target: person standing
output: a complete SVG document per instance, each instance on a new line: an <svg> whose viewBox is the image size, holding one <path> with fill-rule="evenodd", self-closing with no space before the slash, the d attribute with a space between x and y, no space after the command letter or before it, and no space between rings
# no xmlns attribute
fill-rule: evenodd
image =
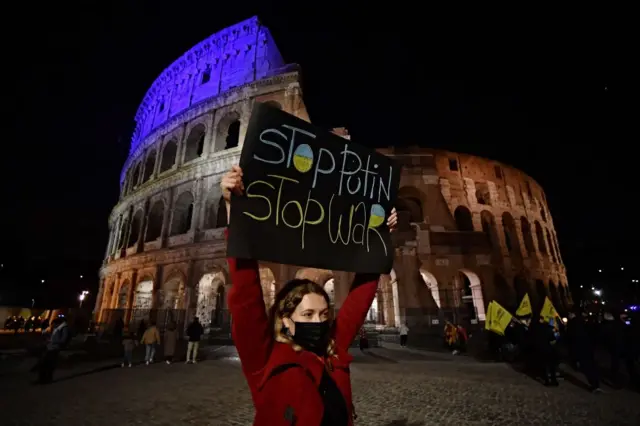
<svg viewBox="0 0 640 426"><path fill-rule="evenodd" d="M155 354L156 345L161 343L159 332L155 324L152 322L149 328L147 328L142 336L141 343L145 345L145 361L146 365L153 363Z"/></svg>
<svg viewBox="0 0 640 426"><path fill-rule="evenodd" d="M51 383L54 371L57 365L58 358L60 351L66 347L70 339L70 334L66 320L62 317L58 317L53 321L52 326L53 330L46 348L45 353L39 367L39 376L38 383L43 384Z"/></svg>
<svg viewBox="0 0 640 426"><path fill-rule="evenodd" d="M408 336L409 329L407 321L400 326L400 343L402 347L406 347Z"/></svg>
<svg viewBox="0 0 640 426"><path fill-rule="evenodd" d="M132 367L132 361L133 351L137 343L132 333L129 333L122 338L122 343L124 351L123 362L121 363L121 367L125 367L126 364L128 367Z"/></svg>
<svg viewBox="0 0 640 426"><path fill-rule="evenodd" d="M350 376L350 365L353 358L348 351L362 326L377 293L380 274L356 274L350 290L335 318L330 308L331 300L322 285L307 279L294 279L285 284L277 293L269 314L265 310L258 260L229 257L228 262L232 286L227 299L232 319L232 334L255 409L254 426L297 425L315 425L352 426L355 415ZM235 166L224 176L221 183L222 195L225 201L228 221L231 207L231 192L238 196L243 196L242 168ZM391 231L397 226L397 215L394 208L386 222Z"/></svg>
<svg viewBox="0 0 640 426"><path fill-rule="evenodd" d="M173 360L174 355L177 341L177 333L176 328L174 324L170 324L165 332L164 339L164 355L166 364L170 364Z"/></svg>
<svg viewBox="0 0 640 426"><path fill-rule="evenodd" d="M575 368L581 371L586 377L592 392L597 393L601 392L597 367L595 362L593 345L582 316L581 311L569 313L570 318L567 325L567 331L566 336L571 360Z"/></svg>
<svg viewBox="0 0 640 426"><path fill-rule="evenodd" d="M556 371L557 369L557 360L556 335L552 324L546 321L544 317L540 316L538 322L531 330L533 337L533 343L535 347L537 367L541 378L543 379L545 386L558 386Z"/></svg>
<svg viewBox="0 0 640 426"><path fill-rule="evenodd" d="M187 353L186 363L197 363L197 354L198 352L200 339L204 332L204 328L199 321L198 317L194 317L193 321L189 325L187 329L187 334L189 338L188 344Z"/></svg>

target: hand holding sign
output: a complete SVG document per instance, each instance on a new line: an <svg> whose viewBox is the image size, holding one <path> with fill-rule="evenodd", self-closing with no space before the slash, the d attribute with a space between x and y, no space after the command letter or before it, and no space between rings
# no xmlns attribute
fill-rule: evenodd
<svg viewBox="0 0 640 426"><path fill-rule="evenodd" d="M223 184L223 198L233 200L233 206L230 210L228 256L287 264L362 273L389 273L393 263L394 251L389 233L398 221L392 209L397 194L400 178L400 169L392 160L377 152L325 131L280 110L258 103L254 108L246 134L239 167L234 167L225 178Z"/></svg>
<svg viewBox="0 0 640 426"><path fill-rule="evenodd" d="M227 216L227 223L229 223L230 217L230 209L231 195L232 191L236 195L242 195L244 191L244 185L242 179L243 174L240 166L234 165L231 170L224 175L220 184L222 192L222 196L225 201Z"/></svg>

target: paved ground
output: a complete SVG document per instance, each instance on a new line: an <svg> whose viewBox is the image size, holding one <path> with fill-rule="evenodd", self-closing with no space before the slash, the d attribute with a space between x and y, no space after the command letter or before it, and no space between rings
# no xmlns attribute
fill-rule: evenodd
<svg viewBox="0 0 640 426"><path fill-rule="evenodd" d="M608 390L604 395L593 395L565 380L559 388L548 389L502 364L481 363L445 354L427 354L415 351L388 349L373 350L366 356L355 350L356 360L352 368L354 395L358 419L355 425L372 426L464 425L640 425L640 395L625 391ZM16 425L103 425L114 426L137 425L250 425L253 417L251 402L233 348L217 347L209 350L208 359L196 365L173 364L104 369L109 363L94 365L103 369L86 375L88 367L59 371L60 380L46 387L31 386L24 374L7 376L0 380L0 422L3 426Z"/></svg>

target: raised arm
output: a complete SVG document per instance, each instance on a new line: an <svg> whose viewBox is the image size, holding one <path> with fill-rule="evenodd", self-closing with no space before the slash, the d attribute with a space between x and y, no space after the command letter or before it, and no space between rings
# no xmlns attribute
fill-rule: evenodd
<svg viewBox="0 0 640 426"><path fill-rule="evenodd" d="M350 292L343 304L340 308L336 319L335 330L335 335L336 345L343 350L347 350L365 321L366 315L376 295L379 278L379 274L357 274L351 287Z"/></svg>
<svg viewBox="0 0 640 426"><path fill-rule="evenodd" d="M348 296L339 310L336 320L334 336L338 347L344 350L348 349L360 329L364 323L367 313L371 306L376 295L378 284L380 278L380 274L357 274L353 282ZM394 208L387 220L387 225L392 233L395 229L397 224L397 214Z"/></svg>
<svg viewBox="0 0 640 426"><path fill-rule="evenodd" d="M255 260L241 259L229 257L228 262L232 287L228 295L228 304L231 315L232 327L232 336L250 386L253 390L255 384L251 378L266 365L272 344L272 339L262 293L258 264ZM222 194L225 201L228 219L230 219L230 198L231 192L241 195L244 189L242 181L242 170L237 166L233 166L232 170L223 177L221 184ZM225 231L225 237L229 233Z"/></svg>
<svg viewBox="0 0 640 426"><path fill-rule="evenodd" d="M228 257L228 262L232 287L228 295L228 304L232 321L232 336L245 372L249 374L255 373L263 368L267 361L272 342L272 338L269 328L260 280L258 265L255 260L239 259Z"/></svg>

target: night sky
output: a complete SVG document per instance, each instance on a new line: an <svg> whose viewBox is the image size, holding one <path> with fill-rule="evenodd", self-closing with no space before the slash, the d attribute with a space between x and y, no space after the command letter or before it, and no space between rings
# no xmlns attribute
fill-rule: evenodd
<svg viewBox="0 0 640 426"><path fill-rule="evenodd" d="M630 91L616 57L625 49L601 23L584 32L573 20L541 21L532 17L509 21L421 12L389 6L365 17L364 9L279 7L242 2L235 10L222 10L217 2L105 1L112 6L74 8L56 3L30 10L18 5L11 28L3 28L5 64L5 111L13 135L2 142L2 201L0 208L3 227L0 261L3 265L0 286L4 299L70 301L84 288L95 291L108 237L107 219L118 198L118 178L128 151L135 112L147 89L166 66L199 41L222 28L257 14L270 29L285 61L302 65L304 98L313 123L327 127L347 126L354 141L370 146L420 145L486 156L516 166L534 177L545 189L572 286L592 281L599 267L608 272L628 264L624 274L633 274L630 260L639 260L637 210L638 182L633 150L632 113L628 106Z"/></svg>

